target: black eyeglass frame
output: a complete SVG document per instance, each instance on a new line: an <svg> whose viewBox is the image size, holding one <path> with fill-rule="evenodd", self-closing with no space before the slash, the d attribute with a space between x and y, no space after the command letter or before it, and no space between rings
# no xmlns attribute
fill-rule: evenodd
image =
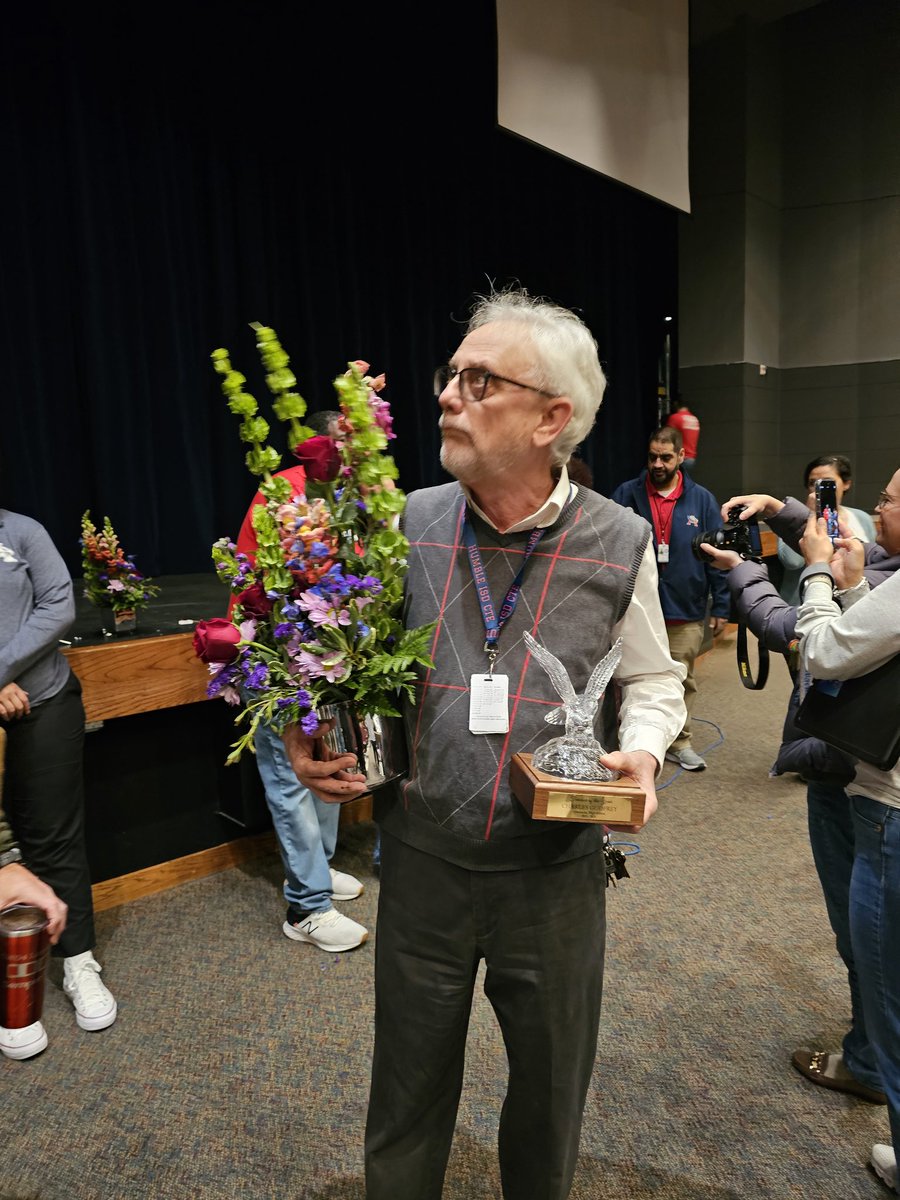
<svg viewBox="0 0 900 1200"><path fill-rule="evenodd" d="M498 375L483 367L470 367L458 369L448 364L435 369L433 380L434 393L437 398L455 378L458 382L461 395L466 398L462 388L465 383L473 401L479 403L483 401L489 385L492 380L509 384L551 398L557 394L546 390ZM480 376L482 380L479 391L471 382L466 384L465 376L473 377Z"/></svg>

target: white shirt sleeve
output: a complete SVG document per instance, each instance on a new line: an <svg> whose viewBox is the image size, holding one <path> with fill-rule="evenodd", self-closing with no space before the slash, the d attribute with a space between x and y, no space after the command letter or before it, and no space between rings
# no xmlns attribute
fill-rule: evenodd
<svg viewBox="0 0 900 1200"><path fill-rule="evenodd" d="M647 750L662 764L668 747L681 731L687 718L683 684L687 668L673 660L669 652L665 624L659 599L657 567L651 539L648 543L636 577L633 596L625 615L613 630L613 640L621 635L623 642L623 653L614 677L621 688L620 723L620 746L623 751Z"/></svg>

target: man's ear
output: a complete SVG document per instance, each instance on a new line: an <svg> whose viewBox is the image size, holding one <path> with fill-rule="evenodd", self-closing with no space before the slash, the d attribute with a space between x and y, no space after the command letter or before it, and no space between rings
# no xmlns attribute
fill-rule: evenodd
<svg viewBox="0 0 900 1200"><path fill-rule="evenodd" d="M550 399L542 412L540 421L536 427L533 436L535 446L545 446L551 444L559 435L572 418L574 407L572 401L566 396L557 396Z"/></svg>

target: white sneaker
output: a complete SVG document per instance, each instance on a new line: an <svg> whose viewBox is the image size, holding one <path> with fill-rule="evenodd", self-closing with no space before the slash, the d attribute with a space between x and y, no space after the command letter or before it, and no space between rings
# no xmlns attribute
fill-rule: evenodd
<svg viewBox="0 0 900 1200"><path fill-rule="evenodd" d="M46 1049L48 1042L47 1035L41 1022L37 1021L25 1027L11 1029L0 1026L0 1050L6 1057L16 1060L23 1060L36 1055Z"/></svg>
<svg viewBox="0 0 900 1200"><path fill-rule="evenodd" d="M117 1005L115 999L99 977L101 968L92 955L90 951L64 959L63 991L72 1001L75 1008L77 1024L84 1030L93 1031L101 1030L111 1025L117 1018Z"/></svg>
<svg viewBox="0 0 900 1200"><path fill-rule="evenodd" d="M666 761L677 763L686 771L700 771L705 769L707 764L704 759L689 746L681 749L670 749L665 756Z"/></svg>
<svg viewBox="0 0 900 1200"><path fill-rule="evenodd" d="M364 885L357 879L351 875L329 868L332 882L332 898L339 901L348 901L356 898L361 895L364 890Z"/></svg>
<svg viewBox="0 0 900 1200"><path fill-rule="evenodd" d="M885 1144L875 1144L872 1149L870 1162L873 1168L881 1180L890 1188L897 1192L898 1182L896 1153L893 1147Z"/></svg>
<svg viewBox="0 0 900 1200"><path fill-rule="evenodd" d="M351 950L363 944L369 935L367 929L339 912L332 907L327 909L299 916L289 913L288 918L283 925L283 932L291 939L312 944L321 949L330 952L342 952Z"/></svg>

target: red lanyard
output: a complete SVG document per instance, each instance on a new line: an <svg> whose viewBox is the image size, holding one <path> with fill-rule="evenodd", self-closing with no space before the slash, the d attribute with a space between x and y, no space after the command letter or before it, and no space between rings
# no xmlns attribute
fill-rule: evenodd
<svg viewBox="0 0 900 1200"><path fill-rule="evenodd" d="M675 502L683 493L683 477L679 474L678 483L673 492L666 497L660 495L648 480L648 493L653 521L654 533L657 544L668 544L668 535L671 529L674 513ZM667 512L667 520L662 516Z"/></svg>

